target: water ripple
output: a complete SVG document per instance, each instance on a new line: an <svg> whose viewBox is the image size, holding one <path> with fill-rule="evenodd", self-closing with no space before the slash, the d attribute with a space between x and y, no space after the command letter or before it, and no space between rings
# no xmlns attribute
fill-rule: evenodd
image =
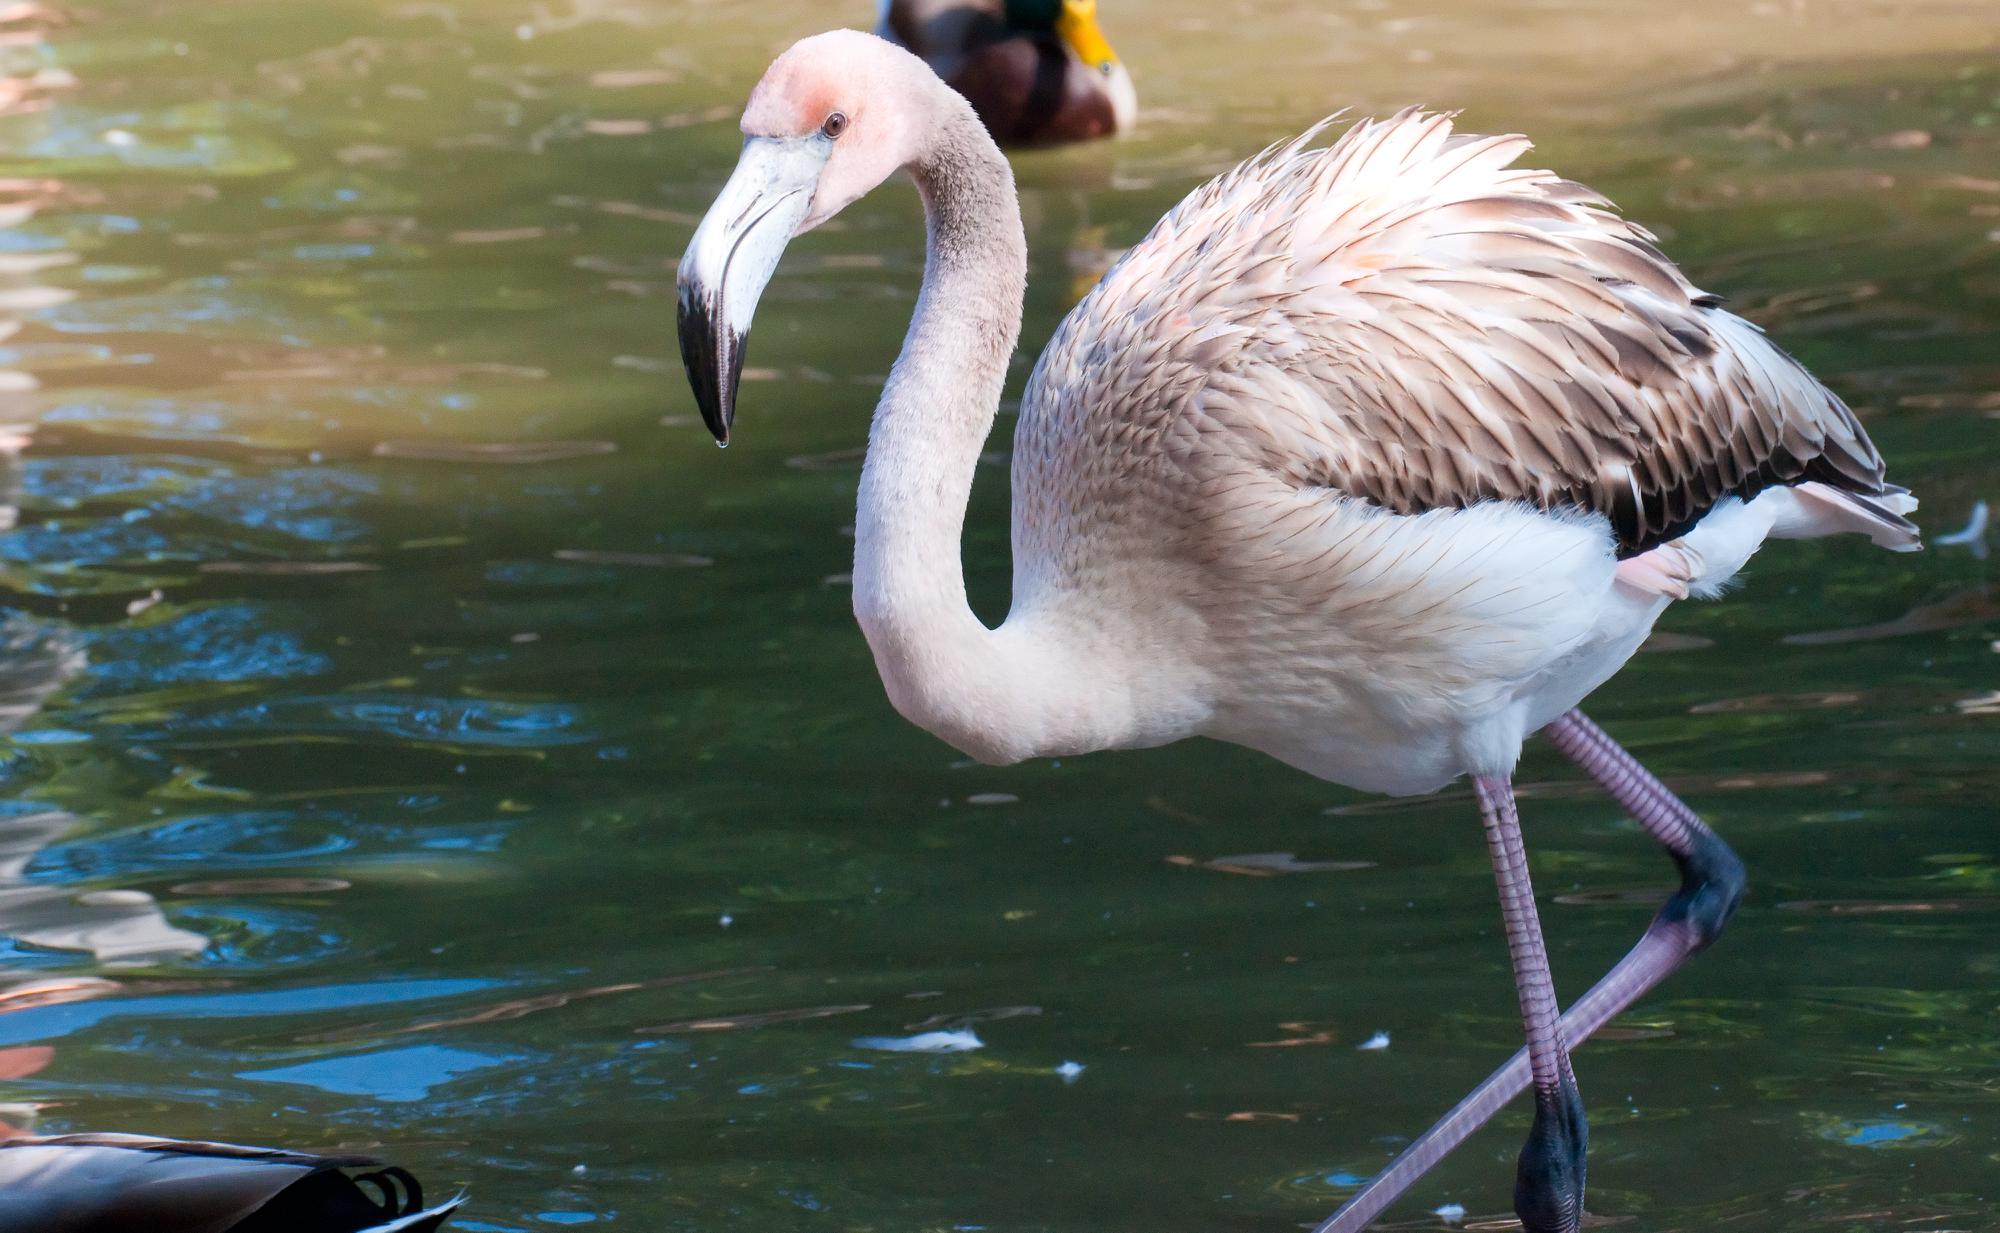
<svg viewBox="0 0 2000 1233"><path fill-rule="evenodd" d="M324 654L308 649L283 605L236 602L202 606L95 632L91 640L92 657L97 666L84 692L91 697L152 686L190 682L211 683L283 679L317 675L328 671L332 663Z"/></svg>

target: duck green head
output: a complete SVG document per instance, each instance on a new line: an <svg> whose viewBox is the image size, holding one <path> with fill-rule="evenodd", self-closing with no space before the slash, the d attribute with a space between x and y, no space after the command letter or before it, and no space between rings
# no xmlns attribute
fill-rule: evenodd
<svg viewBox="0 0 2000 1233"><path fill-rule="evenodd" d="M1019 30L1051 31L1063 7L1063 0L1004 0L1004 20L1009 28Z"/></svg>
<svg viewBox="0 0 2000 1233"><path fill-rule="evenodd" d="M1010 29L1025 31L1053 31L1083 63L1108 75L1118 59L1097 23L1096 0L1005 0L1005 22Z"/></svg>

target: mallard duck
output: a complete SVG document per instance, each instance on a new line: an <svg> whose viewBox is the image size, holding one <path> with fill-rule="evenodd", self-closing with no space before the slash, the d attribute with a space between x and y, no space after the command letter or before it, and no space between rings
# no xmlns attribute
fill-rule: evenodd
<svg viewBox="0 0 2000 1233"><path fill-rule="evenodd" d="M1099 29L1095 0L881 0L876 33L916 53L969 101L994 138L1003 145L1048 145L1096 139L1129 127L1136 112L1136 96L1130 75Z"/></svg>
<svg viewBox="0 0 2000 1233"><path fill-rule="evenodd" d="M364 1156L331 1157L283 1150L118 1134L78 1134L43 1138L23 1135L0 1143L0 1229L56 1233L432 1233L461 1205L462 1197L425 1209L420 1186L408 1172Z"/></svg>

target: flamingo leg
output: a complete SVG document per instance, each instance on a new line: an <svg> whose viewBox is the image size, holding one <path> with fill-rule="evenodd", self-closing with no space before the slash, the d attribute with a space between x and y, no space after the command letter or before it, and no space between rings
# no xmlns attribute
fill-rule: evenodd
<svg viewBox="0 0 2000 1233"><path fill-rule="evenodd" d="M1518 1160L1514 1200L1525 1233L1578 1233L1582 1214L1588 1134L1583 1103L1573 1073L1535 903L1511 782L1504 776L1474 778L1497 886L1524 1030L1536 1110L1531 1131Z"/></svg>
<svg viewBox="0 0 2000 1233"><path fill-rule="evenodd" d="M1739 859L1699 816L1579 710L1571 710L1544 730L1558 748L1587 772L1668 851L1681 872L1682 883L1629 953L1562 1017L1560 1024L1568 1041L1579 1045L1715 939L1740 901L1746 879ZM1314 1233L1361 1233L1414 1182L1531 1084L1530 1058L1525 1048L1492 1074L1316 1229Z"/></svg>

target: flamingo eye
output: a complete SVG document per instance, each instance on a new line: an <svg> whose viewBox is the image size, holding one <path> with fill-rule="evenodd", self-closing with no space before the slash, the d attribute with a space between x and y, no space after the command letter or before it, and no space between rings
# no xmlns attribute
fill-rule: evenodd
<svg viewBox="0 0 2000 1233"><path fill-rule="evenodd" d="M822 132L828 139L836 139L848 128L849 118L842 112L836 111L829 115L822 125Z"/></svg>

